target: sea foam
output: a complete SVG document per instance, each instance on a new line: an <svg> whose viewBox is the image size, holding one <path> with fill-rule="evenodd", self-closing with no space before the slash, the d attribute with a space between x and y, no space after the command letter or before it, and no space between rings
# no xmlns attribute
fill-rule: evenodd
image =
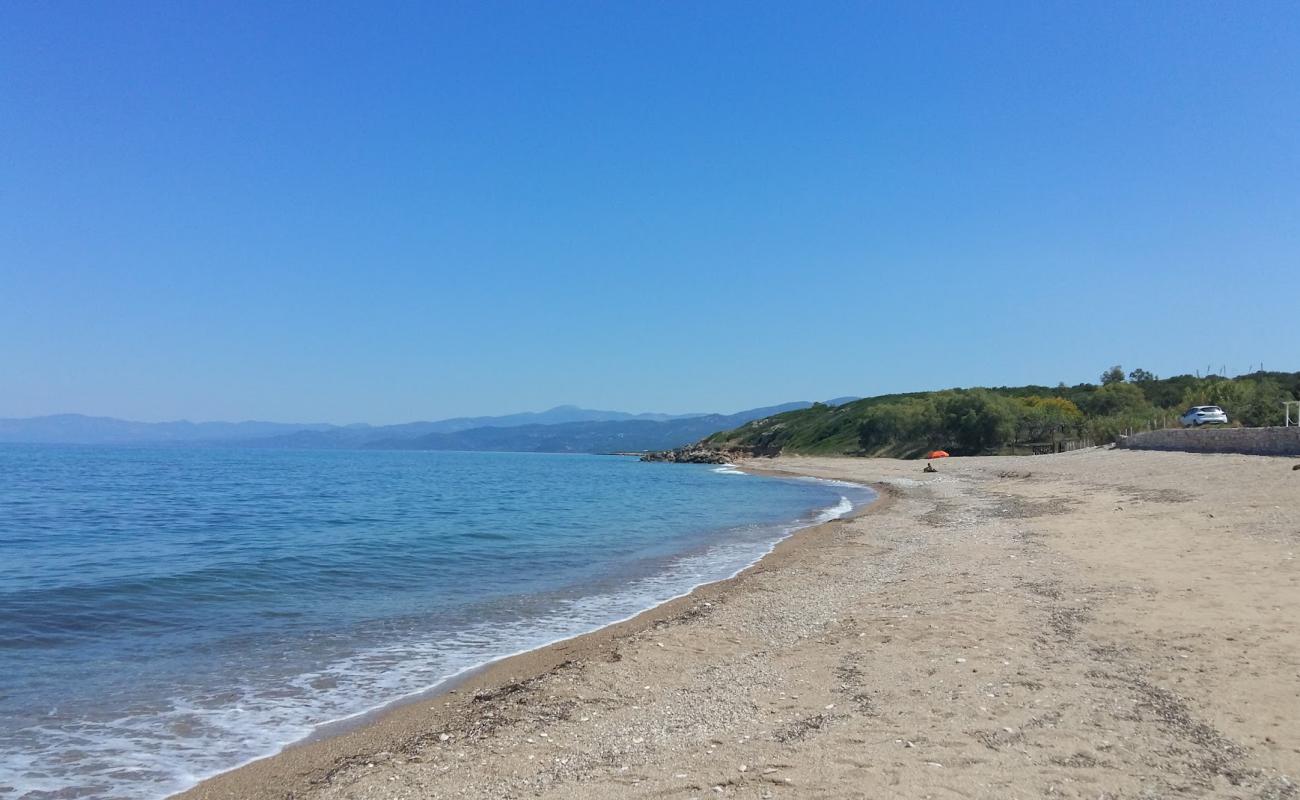
<svg viewBox="0 0 1300 800"><path fill-rule="evenodd" d="M19 510L18 523L0 522L0 543L41 540L51 554L45 576L0 565L0 604L39 603L25 619L56 625L61 637L0 625L0 666L10 678L0 709L0 796L7 800L47 792L65 797L164 798L207 777L273 753L320 730L428 692L485 663L598 629L746 569L794 531L847 514L871 493L858 486L746 476L740 470L683 465L664 470L621 459L471 454L279 454L93 451L80 463L74 450L13 457L0 448L0 475L57 473L43 502L57 502L66 520L22 519L33 486L0 483L0 506ZM131 549L167 553L172 563L135 563L120 556ZM94 473L99 489L87 493L79 472ZM106 613L123 622L116 630L103 628ZM49 536L31 537L37 526L48 526Z"/></svg>

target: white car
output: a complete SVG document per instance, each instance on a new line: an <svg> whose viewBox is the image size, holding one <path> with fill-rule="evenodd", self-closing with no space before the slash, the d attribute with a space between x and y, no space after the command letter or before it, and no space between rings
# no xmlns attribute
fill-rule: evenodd
<svg viewBox="0 0 1300 800"><path fill-rule="evenodd" d="M1180 421L1184 427L1197 427L1207 424L1228 424L1227 414L1218 406L1208 405L1210 406L1195 406L1190 408L1181 416Z"/></svg>

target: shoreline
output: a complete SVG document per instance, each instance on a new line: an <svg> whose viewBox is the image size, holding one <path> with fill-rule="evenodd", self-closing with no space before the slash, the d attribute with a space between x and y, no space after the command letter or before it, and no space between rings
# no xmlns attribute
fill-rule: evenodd
<svg viewBox="0 0 1300 800"><path fill-rule="evenodd" d="M690 613L690 607L705 602L739 585L748 573L761 571L770 559L779 560L783 551L797 547L796 540L844 521L861 517L892 502L894 489L884 484L841 481L874 492L870 501L834 518L793 529L750 564L728 577L704 583L622 620L615 621L588 632L499 657L447 677L431 687L345 718L322 723L306 737L283 746L280 750L206 777L187 789L166 796L166 800L201 800L249 797L249 781L271 797L269 786L283 784L282 773L294 773L293 784L309 775L329 773L339 759L359 744L407 742L418 727L447 724L460 710L452 705L472 702L475 697L534 681L574 660L596 656L609 651L619 639L634 636L657 625L666 624ZM786 480L806 478L835 483L833 479L745 465L728 465L743 473ZM421 710L418 705L442 702ZM288 785L276 792L293 792Z"/></svg>
<svg viewBox="0 0 1300 800"><path fill-rule="evenodd" d="M445 694L395 710L374 724L221 774L178 796L187 800L420 800L437 797L579 800L847 797L1157 797L1292 798L1300 795L1300 624L1289 611L1300 604L1300 479L1285 458L1096 449L1055 455L947 458L929 475L918 461L802 457L740 462L746 470L870 484L879 495L857 515L800 530L749 569L606 628L496 663Z"/></svg>

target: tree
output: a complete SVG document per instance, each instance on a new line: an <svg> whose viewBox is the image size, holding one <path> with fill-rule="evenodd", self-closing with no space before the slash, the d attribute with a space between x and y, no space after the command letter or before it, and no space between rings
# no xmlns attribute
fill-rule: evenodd
<svg viewBox="0 0 1300 800"><path fill-rule="evenodd" d="M892 445L904 445L908 451L930 445L938 435L938 422L935 416L934 404L928 399L912 399L884 404L870 408L864 416L858 430L860 448L867 453Z"/></svg>
<svg viewBox="0 0 1300 800"><path fill-rule="evenodd" d="M1134 383L1144 383L1156 381L1159 378L1153 373L1144 369L1138 368L1130 372L1128 378L1129 382Z"/></svg>
<svg viewBox="0 0 1300 800"><path fill-rule="evenodd" d="M1122 366L1118 365L1114 365L1099 376L1102 386L1125 382L1125 375Z"/></svg>
<svg viewBox="0 0 1300 800"><path fill-rule="evenodd" d="M1080 429L1084 417L1079 408L1066 398L1031 396L1019 399L1020 405L1016 439L1022 442L1056 442L1063 434Z"/></svg>
<svg viewBox="0 0 1300 800"><path fill-rule="evenodd" d="M1199 380L1192 375L1181 375L1175 377L1142 383L1140 387L1147 398L1153 405L1162 408L1176 410L1180 412L1186 407L1180 405L1187 389L1194 385L1198 384Z"/></svg>
<svg viewBox="0 0 1300 800"><path fill-rule="evenodd" d="M1260 380L1240 379L1205 379L1187 389L1183 397L1185 406L1204 405L1216 405L1224 409L1230 421L1251 427L1279 425L1283 417L1282 402L1289 398L1289 394L1274 380L1265 378Z"/></svg>
<svg viewBox="0 0 1300 800"><path fill-rule="evenodd" d="M1257 381L1240 381L1251 385L1244 402L1237 412L1237 418L1243 425L1254 427L1276 426L1281 424L1284 418L1283 402L1292 398L1276 381L1267 378Z"/></svg>
<svg viewBox="0 0 1300 800"><path fill-rule="evenodd" d="M1147 409L1149 405L1143 392L1138 386L1122 382L1109 382L1085 397L1080 405L1089 416L1107 416L1122 413L1134 413Z"/></svg>
<svg viewBox="0 0 1300 800"><path fill-rule="evenodd" d="M1015 401L981 389L942 392L934 396L934 407L938 422L938 441L960 454L977 454L1000 448L1013 439L1018 415Z"/></svg>

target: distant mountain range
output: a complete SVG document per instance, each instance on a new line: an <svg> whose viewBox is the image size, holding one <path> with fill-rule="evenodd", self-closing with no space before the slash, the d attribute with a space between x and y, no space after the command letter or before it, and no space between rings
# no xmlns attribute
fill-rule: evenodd
<svg viewBox="0 0 1300 800"><path fill-rule="evenodd" d="M640 420L587 421L550 424L533 424L510 427L480 427L453 433L432 433L408 439L374 441L366 446L370 448L391 449L500 451L525 452L582 452L593 453L630 452L665 449L667 442L688 443L711 433L732 428L773 414L810 407L812 403L796 402L767 408L753 409L730 415L710 414L658 421Z"/></svg>
<svg viewBox="0 0 1300 800"><path fill-rule="evenodd" d="M795 402L729 414L697 414L675 415L594 410L567 405L540 412L527 412L500 416L466 417L383 426L246 422L178 422L147 423L71 414L18 419L0 419L0 443L123 445L215 445L309 449L401 449L548 452L607 452L670 449L771 414L810 407L809 402ZM834 406L855 398L838 398L828 403Z"/></svg>
<svg viewBox="0 0 1300 800"><path fill-rule="evenodd" d="M336 427L328 424L290 424L252 421L235 423L221 422L196 423L185 421L149 423L74 414L60 414L40 417L0 419L0 443L90 444L154 444L252 440L308 430L324 431Z"/></svg>

